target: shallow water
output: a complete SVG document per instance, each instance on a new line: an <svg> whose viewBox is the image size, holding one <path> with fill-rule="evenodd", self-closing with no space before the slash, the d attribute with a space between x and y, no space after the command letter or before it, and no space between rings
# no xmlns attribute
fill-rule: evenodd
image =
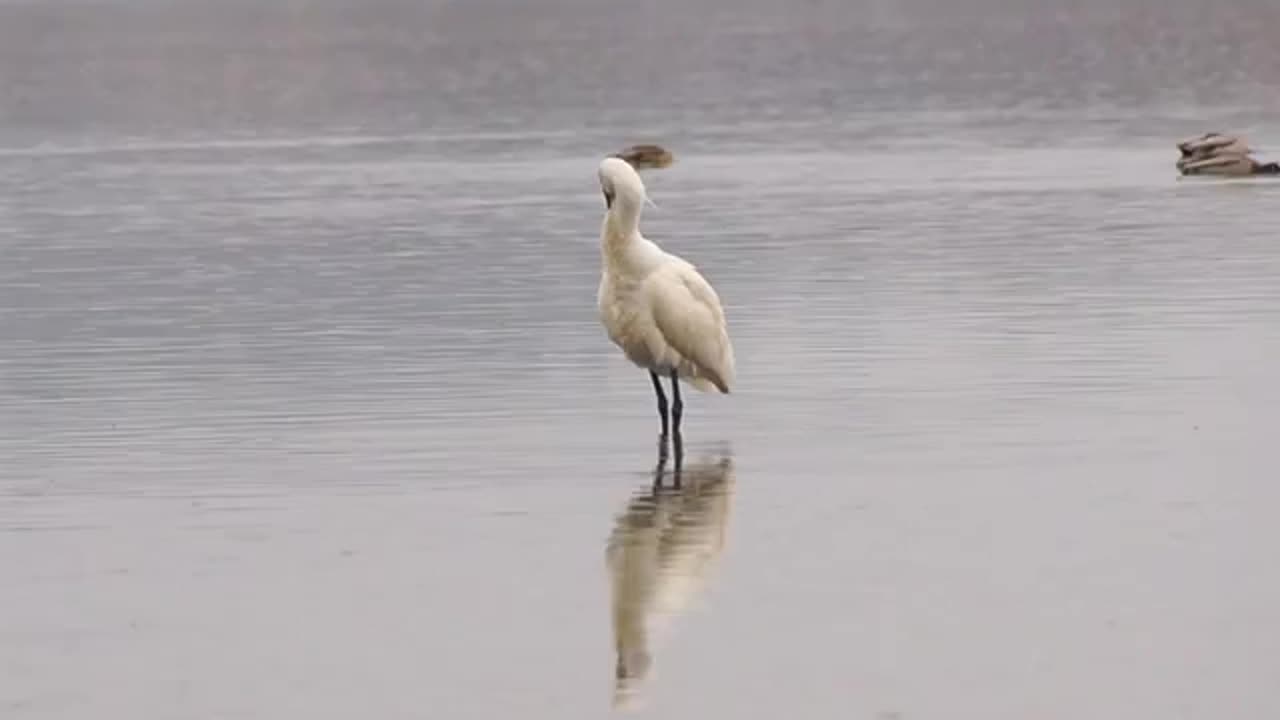
<svg viewBox="0 0 1280 720"><path fill-rule="evenodd" d="M602 718L617 701L648 717L1206 718L1275 716L1280 583L1265 549L1277 542L1272 428L1280 421L1280 250L1272 220L1280 183L1177 181L1172 141L1208 129L1236 129L1275 154L1280 47L1268 38L1280 15L1269 2L1084 1L1067 7L993 0L774 4L700 0L626 5L616 20L587 2L220 4L0 2L0 558L0 707L5 717ZM595 318L600 202L593 172L600 154L639 140L669 144L678 163L651 175L646 234L701 266L725 300L740 373L730 397L686 393L686 464L677 490L670 465L655 480L657 420L648 379L611 348Z"/></svg>

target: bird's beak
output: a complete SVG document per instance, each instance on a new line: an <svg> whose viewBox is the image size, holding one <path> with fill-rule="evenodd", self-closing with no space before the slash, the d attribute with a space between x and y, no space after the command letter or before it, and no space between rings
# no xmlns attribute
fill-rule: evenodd
<svg viewBox="0 0 1280 720"><path fill-rule="evenodd" d="M606 206L607 209L611 209L612 203L614 199L614 194L607 190L602 190L602 194L604 195Z"/></svg>

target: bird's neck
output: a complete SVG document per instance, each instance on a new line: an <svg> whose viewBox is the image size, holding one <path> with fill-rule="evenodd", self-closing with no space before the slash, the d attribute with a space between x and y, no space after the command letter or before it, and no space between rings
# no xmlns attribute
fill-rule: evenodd
<svg viewBox="0 0 1280 720"><path fill-rule="evenodd" d="M603 251L607 260L622 258L630 246L641 237L639 229L640 201L626 196L619 196L604 217L601 234Z"/></svg>
<svg viewBox="0 0 1280 720"><path fill-rule="evenodd" d="M605 216L612 227L614 233L624 237L629 237L638 233L639 227L639 221L643 203L643 197L629 192L619 192Z"/></svg>

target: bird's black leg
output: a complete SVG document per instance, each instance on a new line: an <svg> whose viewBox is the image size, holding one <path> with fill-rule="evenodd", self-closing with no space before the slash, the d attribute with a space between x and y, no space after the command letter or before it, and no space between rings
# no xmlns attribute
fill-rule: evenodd
<svg viewBox="0 0 1280 720"><path fill-rule="evenodd" d="M658 375L654 372L650 370L650 375L657 399L657 407L661 423L661 446L664 453L666 448L666 441L669 435L668 405L666 396L664 392Z"/></svg>
<svg viewBox="0 0 1280 720"><path fill-rule="evenodd" d="M680 426L683 410L683 403L680 395L678 375L676 371L672 369L671 376L673 399L671 410L672 420L674 428L673 441L676 457L675 461L677 472L676 484L679 484L678 474L682 463L683 455L682 438Z"/></svg>
<svg viewBox="0 0 1280 720"><path fill-rule="evenodd" d="M683 409L683 405L680 393L677 371L673 370L671 373L671 378L673 397L673 403L671 408L671 412L675 433L679 435ZM655 377L655 384L658 382Z"/></svg>

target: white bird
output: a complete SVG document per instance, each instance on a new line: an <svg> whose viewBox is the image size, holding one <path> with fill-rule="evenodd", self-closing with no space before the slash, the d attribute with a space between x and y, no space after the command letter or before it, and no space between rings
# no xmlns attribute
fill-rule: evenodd
<svg viewBox="0 0 1280 720"><path fill-rule="evenodd" d="M601 227L602 273L598 291L599 317L610 338L634 364L649 371L661 421L662 452L673 429L678 462L681 450L680 427L683 410L678 381L683 380L701 391L715 390L727 394L734 382L735 360L721 303L716 291L689 262L660 248L639 232L639 220L643 204L649 201L645 187L635 167L651 162L653 150L660 152L656 167L670 164L670 153L651 146L641 155L622 153L603 159L597 173L607 209ZM670 376L673 398L668 421L668 404L659 375Z"/></svg>

